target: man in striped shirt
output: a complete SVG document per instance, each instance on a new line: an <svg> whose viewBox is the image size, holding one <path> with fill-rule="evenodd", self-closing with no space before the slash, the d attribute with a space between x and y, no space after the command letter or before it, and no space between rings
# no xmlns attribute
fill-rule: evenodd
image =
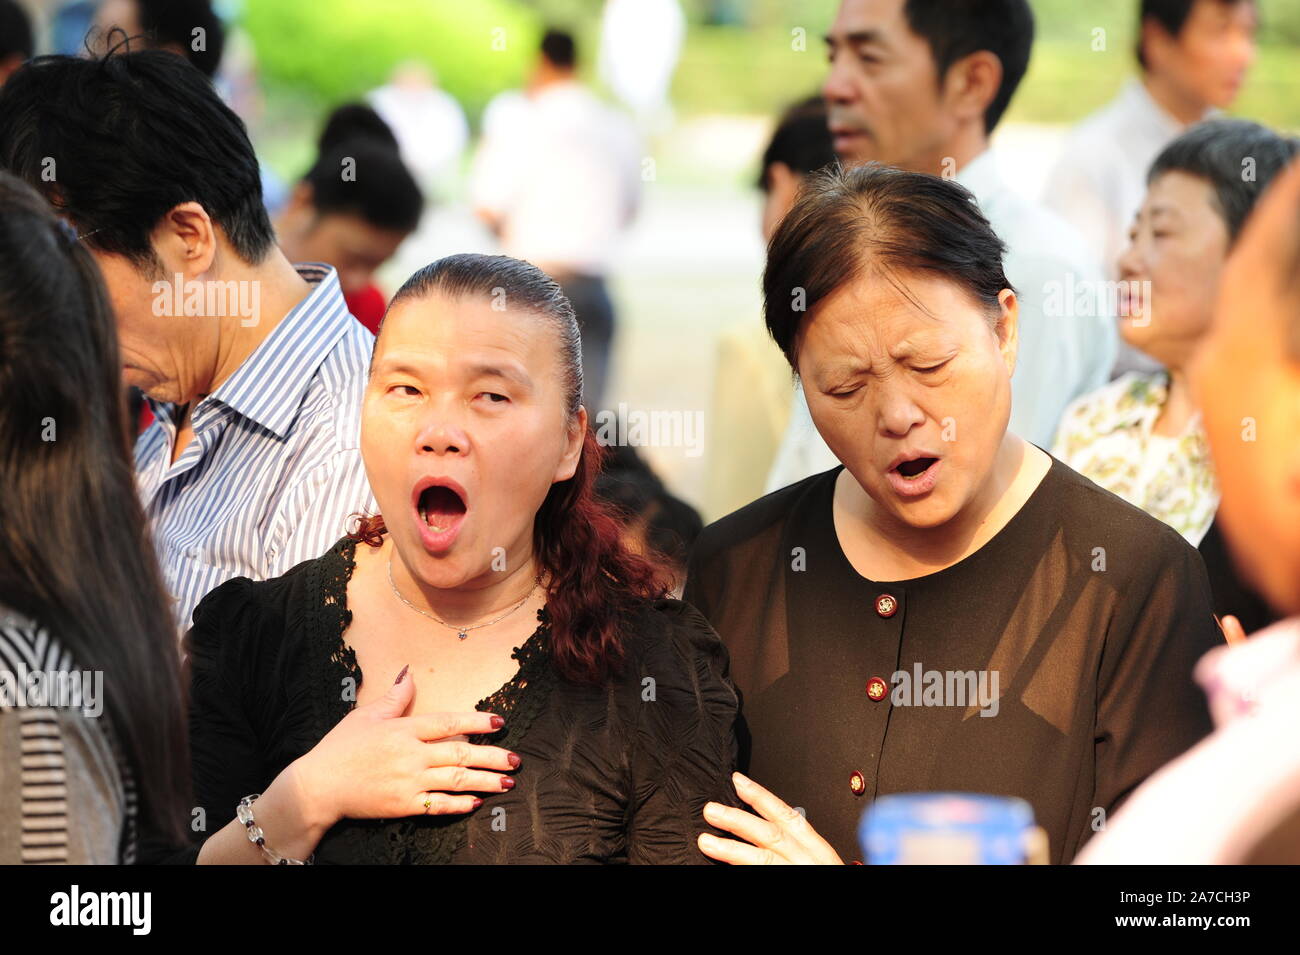
<svg viewBox="0 0 1300 955"><path fill-rule="evenodd" d="M124 383L144 390L156 419L135 443L137 480L179 632L188 629L193 609L207 592L232 577L269 578L323 552L347 531L350 515L376 510L359 453L360 409L374 337L348 314L334 269L323 265L292 266L279 249L262 202L257 161L241 120L222 103L207 79L185 60L157 50L90 60L66 57L38 58L14 74L0 98L0 164L44 192L91 250L103 276L116 317Z"/></svg>

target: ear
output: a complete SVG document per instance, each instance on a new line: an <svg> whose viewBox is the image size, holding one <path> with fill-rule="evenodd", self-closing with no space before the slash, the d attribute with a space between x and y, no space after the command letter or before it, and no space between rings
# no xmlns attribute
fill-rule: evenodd
<svg viewBox="0 0 1300 955"><path fill-rule="evenodd" d="M1018 353L1018 301L1013 290L1004 288L999 294L1000 315L993 329L997 343L1009 376L1014 374Z"/></svg>
<svg viewBox="0 0 1300 955"><path fill-rule="evenodd" d="M984 116L990 104L996 96L1002 82L1003 70L1000 59L991 51L979 50L960 59L949 68L945 81L945 98L955 114L962 119L978 121L983 130Z"/></svg>
<svg viewBox="0 0 1300 955"><path fill-rule="evenodd" d="M588 415L585 407L579 406L578 411L569 424L566 446L557 468L553 483L567 480L573 477L576 472L583 448L588 427Z"/></svg>
<svg viewBox="0 0 1300 955"><path fill-rule="evenodd" d="M1145 58L1147 71L1160 70L1164 64L1171 46L1177 45L1177 39L1154 17L1148 16L1141 22L1139 42Z"/></svg>
<svg viewBox="0 0 1300 955"><path fill-rule="evenodd" d="M197 202L189 201L176 206L167 212L154 230L152 236L153 245L168 272L180 272L190 279L210 271L218 251L217 231L205 209Z"/></svg>
<svg viewBox="0 0 1300 955"><path fill-rule="evenodd" d="M293 187L284 207L286 212L302 212L314 209L314 190L310 182L302 180Z"/></svg>

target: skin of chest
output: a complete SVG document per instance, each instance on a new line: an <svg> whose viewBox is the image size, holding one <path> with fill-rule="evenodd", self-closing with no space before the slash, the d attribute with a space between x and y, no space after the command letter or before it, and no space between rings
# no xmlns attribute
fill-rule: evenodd
<svg viewBox="0 0 1300 955"><path fill-rule="evenodd" d="M537 612L544 598L538 593L501 623L471 631L463 642L455 632L405 606L393 593L382 561L364 545L358 545L355 570L348 585L348 604L354 619L343 637L354 652L364 678L356 696L359 707L382 696L403 667L408 665L415 684L415 695L408 714L473 711L479 701L495 692L515 676L519 666L511 653L525 642L537 628Z"/></svg>

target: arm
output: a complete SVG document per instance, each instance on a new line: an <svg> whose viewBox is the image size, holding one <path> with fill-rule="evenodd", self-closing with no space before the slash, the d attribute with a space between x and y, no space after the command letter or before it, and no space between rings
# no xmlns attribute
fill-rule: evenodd
<svg viewBox="0 0 1300 955"><path fill-rule="evenodd" d="M702 617L690 607L680 604L655 615L656 619L674 618L672 634L649 635L647 653L626 673L638 694L631 764L632 789L627 856L632 864L703 864L708 862L697 846L698 833L705 829L701 815L706 802L715 801L730 806L740 805L731 781L737 753L735 726L740 703L728 676L727 651Z"/></svg>
<svg viewBox="0 0 1300 955"><path fill-rule="evenodd" d="M202 840L182 860L205 864L261 864L266 861L260 849L248 840L244 827L234 816L240 798L262 792L254 807L257 824L264 829L268 842L282 855L305 860L333 821L315 812L297 783L296 764L291 764L267 786L267 771L261 761L258 729L252 716L255 688L257 629L263 625L252 595L253 582L240 577L217 588L203 599L194 612L194 624L186 638L191 687L190 724L193 782L197 808L191 825Z"/></svg>
<svg viewBox="0 0 1300 955"><path fill-rule="evenodd" d="M1207 575L1197 552L1179 538L1170 546L1160 547L1150 559L1159 563L1145 594L1133 601L1136 609L1112 626L1101 661L1095 733L1095 786L1093 806L1103 809L1108 819L1146 778L1204 738L1213 729L1204 696L1192 677L1195 664L1206 651L1224 642L1212 616ZM1089 828L1073 851L1092 833Z"/></svg>

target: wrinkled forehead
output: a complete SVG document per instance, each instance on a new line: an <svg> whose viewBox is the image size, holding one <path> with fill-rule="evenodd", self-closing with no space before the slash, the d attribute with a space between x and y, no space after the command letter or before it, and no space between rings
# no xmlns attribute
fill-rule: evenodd
<svg viewBox="0 0 1300 955"><path fill-rule="evenodd" d="M403 299L392 304L383 319L371 358L370 374L386 367L390 356L400 356L405 360L421 358L447 369L465 369L491 359L513 363L532 378L539 379L557 373L559 337L552 321L532 310L512 308L490 297L451 296L435 291L425 295Z"/></svg>

